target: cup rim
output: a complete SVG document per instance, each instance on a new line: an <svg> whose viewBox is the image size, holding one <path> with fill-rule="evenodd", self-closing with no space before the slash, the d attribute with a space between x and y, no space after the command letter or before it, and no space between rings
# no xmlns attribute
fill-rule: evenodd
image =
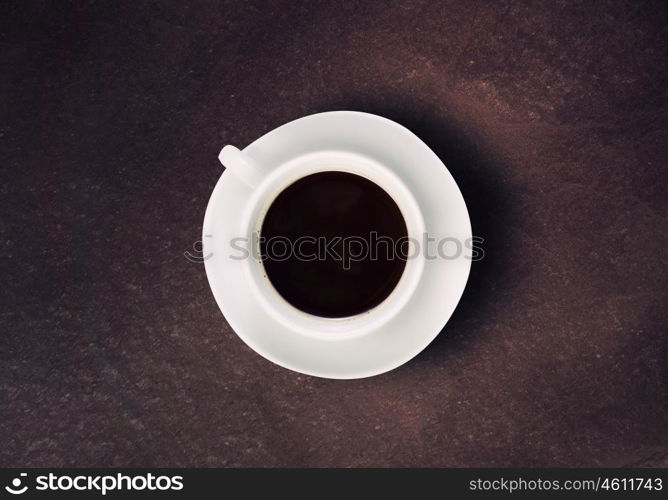
<svg viewBox="0 0 668 500"><path fill-rule="evenodd" d="M419 205L406 185L396 174L383 164L362 154L339 150L320 150L299 155L275 166L255 188L244 212L239 228L240 234L244 234L248 241L254 241L253 233L259 234L268 209L279 194L291 184L311 174L328 171L341 171L359 175L373 182L386 192L397 205L405 221L409 238L420 238L424 231L425 225ZM368 310L351 316L334 318L318 316L302 311L282 297L268 278L262 263L252 256L259 255L259 248L253 248L250 257L243 262L244 273L251 284L255 296L265 311L285 326L308 337L335 341L363 336L381 327L398 314L409 301L420 279L424 266L424 256L420 253L407 260L401 276L394 288L380 303Z"/></svg>

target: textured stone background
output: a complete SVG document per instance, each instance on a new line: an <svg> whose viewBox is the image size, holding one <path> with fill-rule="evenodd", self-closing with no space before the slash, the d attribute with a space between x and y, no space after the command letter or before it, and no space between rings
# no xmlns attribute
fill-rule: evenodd
<svg viewBox="0 0 668 500"><path fill-rule="evenodd" d="M0 322L0 466L581 466L668 465L667 224L667 7L660 1L488 2L407 0L400 2L74 2L11 2L0 7L0 111L2 288ZM475 265L462 303L440 337L415 360L389 374L357 381L333 381L301 376L273 365L249 350L227 326L211 295L202 266L188 262L182 255L199 237L206 202L222 170L215 157L223 144L245 145L276 126L306 114L335 109L370 111L397 120L421 136L450 167L471 209L475 233L486 238L487 259Z"/></svg>

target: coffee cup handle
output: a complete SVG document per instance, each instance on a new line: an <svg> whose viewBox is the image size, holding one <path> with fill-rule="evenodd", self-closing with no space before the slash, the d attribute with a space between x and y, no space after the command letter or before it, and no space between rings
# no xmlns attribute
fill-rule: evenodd
<svg viewBox="0 0 668 500"><path fill-rule="evenodd" d="M230 145L226 145L221 151L218 158L227 171L253 189L259 184L264 176L261 169L254 160L234 146Z"/></svg>

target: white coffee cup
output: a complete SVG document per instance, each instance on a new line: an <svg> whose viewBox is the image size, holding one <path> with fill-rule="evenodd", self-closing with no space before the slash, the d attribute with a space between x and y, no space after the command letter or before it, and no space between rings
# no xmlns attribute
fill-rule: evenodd
<svg viewBox="0 0 668 500"><path fill-rule="evenodd" d="M270 169L264 168L252 158L235 147L227 145L222 150L218 158L226 169L226 174L236 178L249 195L238 230L239 236L249 242L258 241L252 234L259 235L264 216L275 198L287 187L299 179L312 174L330 171L346 172L361 176L373 182L385 190L397 204L405 220L409 240L408 259L401 278L394 289L382 303L366 312L345 318L325 318L306 313L296 308L279 295L267 277L261 260L251 256L259 255L259 248L254 248L250 256L239 263L253 287L255 298L260 306L276 320L294 331L318 338L335 340L362 335L369 331L381 327L406 305L416 286L424 267L424 255L416 253L415 242L419 242L425 230L423 219L418 205L409 190L397 175L378 162L358 154L342 151L320 151L298 156Z"/></svg>

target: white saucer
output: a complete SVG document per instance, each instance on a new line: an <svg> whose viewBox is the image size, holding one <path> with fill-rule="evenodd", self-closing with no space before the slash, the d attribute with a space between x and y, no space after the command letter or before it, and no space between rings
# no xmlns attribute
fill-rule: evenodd
<svg viewBox="0 0 668 500"><path fill-rule="evenodd" d="M203 227L203 252L207 276L216 300L227 321L240 338L255 351L276 364L301 373L328 378L345 379L368 377L389 371L408 361L425 348L441 331L456 307L466 286L471 264L471 248L463 248L464 254L452 259L439 257L427 259L417 287L407 304L385 325L362 336L333 340L308 336L290 329L267 313L254 299L253 292L237 261L231 260L229 242L236 234L248 193L241 189L237 180L224 172L214 189L206 211ZM413 133L393 121L371 114L347 111L335 111L308 116L283 125L253 142L243 151L264 166L277 166L297 156L323 150L347 151L371 158L391 169L411 191L421 210L427 233L436 238L453 238L463 243L472 237L469 215L462 195L453 178L439 158Z"/></svg>

